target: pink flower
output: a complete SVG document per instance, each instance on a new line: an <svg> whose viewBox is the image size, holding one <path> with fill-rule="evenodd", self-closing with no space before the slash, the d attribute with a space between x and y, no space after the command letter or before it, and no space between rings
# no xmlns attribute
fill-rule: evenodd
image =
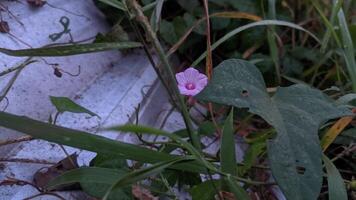
<svg viewBox="0 0 356 200"><path fill-rule="evenodd" d="M207 76L201 73L197 70L191 67L182 72L178 73L175 75L178 83L178 87L182 95L190 96L194 96L196 95L204 89L208 82L208 80Z"/></svg>

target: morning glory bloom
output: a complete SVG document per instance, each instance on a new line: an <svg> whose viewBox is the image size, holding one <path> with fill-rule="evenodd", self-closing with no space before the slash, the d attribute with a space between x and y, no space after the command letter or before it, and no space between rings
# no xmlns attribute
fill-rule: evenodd
<svg viewBox="0 0 356 200"><path fill-rule="evenodd" d="M201 73L197 70L191 67L185 70L185 71L178 73L175 75L178 83L178 87L181 94L183 95L190 96L194 96L196 95L204 89L208 82L208 79L206 75Z"/></svg>

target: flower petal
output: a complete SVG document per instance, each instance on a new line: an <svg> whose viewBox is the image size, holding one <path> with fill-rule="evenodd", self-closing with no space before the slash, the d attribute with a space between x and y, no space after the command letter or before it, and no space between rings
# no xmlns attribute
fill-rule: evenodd
<svg viewBox="0 0 356 200"><path fill-rule="evenodd" d="M184 72L179 72L181 73L177 73L175 76L177 80L178 84L185 85L187 82Z"/></svg>
<svg viewBox="0 0 356 200"><path fill-rule="evenodd" d="M187 90L185 86L183 85L178 85L179 90L182 95L190 96L191 94L191 90Z"/></svg>
<svg viewBox="0 0 356 200"><path fill-rule="evenodd" d="M186 82L190 82L194 83L196 79L199 75L200 74L199 71L191 67L189 68L188 68L184 71L185 79L188 81Z"/></svg>

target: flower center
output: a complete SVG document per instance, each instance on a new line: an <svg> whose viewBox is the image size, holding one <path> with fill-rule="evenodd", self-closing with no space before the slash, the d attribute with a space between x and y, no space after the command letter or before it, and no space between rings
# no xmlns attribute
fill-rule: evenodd
<svg viewBox="0 0 356 200"><path fill-rule="evenodd" d="M190 90L194 90L196 87L195 88L195 84L192 83L188 83L185 85L186 89Z"/></svg>

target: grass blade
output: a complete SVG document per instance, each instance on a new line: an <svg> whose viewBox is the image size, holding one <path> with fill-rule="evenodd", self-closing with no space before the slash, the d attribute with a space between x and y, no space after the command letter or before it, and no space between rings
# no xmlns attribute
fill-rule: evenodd
<svg viewBox="0 0 356 200"><path fill-rule="evenodd" d="M236 164L235 145L234 132L233 121L233 109L232 109L225 122L222 133L221 143L220 152L221 166L221 170L222 172L236 176L237 174L237 167L236 169L237 163Z"/></svg>
<svg viewBox="0 0 356 200"><path fill-rule="evenodd" d="M0 52L7 55L17 57L32 57L36 56L43 57L54 57L74 55L81 54L89 53L119 49L137 48L143 46L137 42L120 42L118 43L102 43L82 44L68 45L60 46L48 47L28 49L12 50L13 49L0 48Z"/></svg>
<svg viewBox="0 0 356 200"><path fill-rule="evenodd" d="M323 159L327 173L328 181L328 186L329 200L346 200L348 199L346 190L344 182L338 170L332 162L327 156L323 155Z"/></svg>
<svg viewBox="0 0 356 200"><path fill-rule="evenodd" d="M112 140L107 138L76 130L53 125L35 120L26 117L18 116L0 111L0 126L21 132L32 136L39 139L47 140L47 141L65 145L90 151L100 153L104 155L112 155L121 158L134 160L146 163L153 163L171 160L178 157L177 156L155 151L135 145ZM177 165L176 169L181 169L193 172L200 172L205 171L205 168L196 162L192 161L191 163L184 163Z"/></svg>
<svg viewBox="0 0 356 200"><path fill-rule="evenodd" d="M228 33L221 38L212 45L212 50L216 49L220 45L228 40L232 37L241 32L248 29L259 26L267 26L271 25L284 26L296 29L307 33L313 37L318 43L320 43L319 39L312 33L300 26L289 22L277 20L261 20L263 21L254 22L237 28ZM196 66L206 57L207 53L206 50L200 57L193 62L192 66Z"/></svg>
<svg viewBox="0 0 356 200"><path fill-rule="evenodd" d="M225 179L229 187L230 191L234 194L235 198L235 199L242 200L248 200L250 199L249 196L245 190L234 180L229 176L228 175Z"/></svg>
<svg viewBox="0 0 356 200"><path fill-rule="evenodd" d="M276 33L275 28L276 27L272 26L267 30L267 40L268 40L271 57L273 61L275 66L275 70L276 74L277 82L279 85L281 82L281 76L279 60L279 55L278 48L276 40ZM275 20L276 18L276 10L275 6L276 2L275 0L269 0L268 3L268 11L269 19Z"/></svg>
<svg viewBox="0 0 356 200"><path fill-rule="evenodd" d="M331 21L328 20L326 16L325 16L319 3L315 0L311 0L311 1L313 5L316 9L320 16L323 22L327 28L327 31L325 35L324 36L322 45L321 49L323 53L328 43L328 38L329 38L331 33L334 38L334 39L339 47L341 46L341 43L339 38L335 30L334 31L333 22L335 16L333 17L333 13L335 15L335 11L337 14L337 10L339 10L342 4L342 0L339 0L333 7Z"/></svg>
<svg viewBox="0 0 356 200"><path fill-rule="evenodd" d="M106 200L109 196L112 190L115 190L127 185L132 184L145 179L151 176L153 176L161 172L165 169L176 163L195 159L192 157L180 157L182 158L178 158L171 160L159 163L157 163L149 167L134 171L128 174L121 178L110 187L106 193L103 199L104 200Z"/></svg>
<svg viewBox="0 0 356 200"><path fill-rule="evenodd" d="M223 12L220 12L214 13L209 16L211 18L221 18L240 19L246 19L254 21L259 21L263 19L259 17L260 16L249 14L250 13L231 11L227 11ZM193 31L193 30L206 20L206 17L203 17L203 18L195 22L177 42L170 48L167 54L167 58L168 57L174 53L184 42Z"/></svg>
<svg viewBox="0 0 356 200"><path fill-rule="evenodd" d="M116 127L109 128L108 130L113 130L125 132L129 132L145 134L150 134L159 136L163 136L167 137L171 139L186 149L194 156L203 164L208 168L214 171L216 171L215 167L210 163L206 161L199 151L188 142L184 140L178 136L174 134L171 134L161 130L145 126L137 125L133 125L127 124L129 125L125 125Z"/></svg>
<svg viewBox="0 0 356 200"><path fill-rule="evenodd" d="M344 50L343 54L348 71L350 77L352 81L352 83L353 91L356 92L356 65L354 49L353 43L350 32L348 28L348 26L343 10L341 9L338 13L338 17L340 30L342 38L342 45Z"/></svg>

